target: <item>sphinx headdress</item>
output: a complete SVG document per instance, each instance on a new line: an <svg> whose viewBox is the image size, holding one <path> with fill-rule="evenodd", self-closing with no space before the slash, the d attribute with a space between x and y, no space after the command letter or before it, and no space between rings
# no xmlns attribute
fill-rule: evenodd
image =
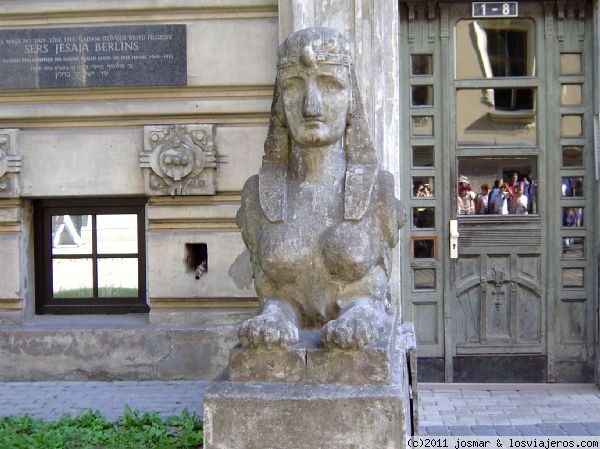
<svg viewBox="0 0 600 449"><path fill-rule="evenodd" d="M360 220L367 210L378 169L377 156L370 137L351 57L349 43L338 31L328 28L308 28L296 32L290 35L278 49L278 71L282 68L299 64L308 52L317 64L344 65L349 69L351 81L351 105L344 140L347 163L345 184L344 215L345 220ZM285 123L279 92L277 79L275 85L268 132L264 147L263 162L259 172L259 195L261 207L270 222L283 222L287 205L286 186L290 141L290 136Z"/></svg>

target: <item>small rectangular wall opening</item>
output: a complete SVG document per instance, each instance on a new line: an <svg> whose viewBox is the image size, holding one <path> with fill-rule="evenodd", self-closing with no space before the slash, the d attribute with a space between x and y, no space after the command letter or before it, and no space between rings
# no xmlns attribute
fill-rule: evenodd
<svg viewBox="0 0 600 449"><path fill-rule="evenodd" d="M196 279L200 279L208 270L208 259L207 244L203 243L188 243L186 246L186 265L187 271L194 274Z"/></svg>

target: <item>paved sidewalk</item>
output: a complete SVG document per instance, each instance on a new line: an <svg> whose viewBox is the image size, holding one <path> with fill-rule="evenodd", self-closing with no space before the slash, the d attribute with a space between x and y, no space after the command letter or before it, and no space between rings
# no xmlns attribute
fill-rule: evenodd
<svg viewBox="0 0 600 449"><path fill-rule="evenodd" d="M535 436L542 435L555 436L566 435L575 436L600 435L600 390L592 384L424 384L419 385L419 421L421 435L518 435Z"/></svg>
<svg viewBox="0 0 600 449"><path fill-rule="evenodd" d="M600 391L594 385L564 384L421 384L419 388L419 414L421 435L547 435L600 436ZM0 383L0 416L25 413L46 420L54 420L65 414L75 414L86 409L99 410L108 418L115 419L122 416L125 404L141 411L155 411L164 416L179 414L184 408L201 416L202 412L201 397L208 382L202 381L90 382L16 382Z"/></svg>

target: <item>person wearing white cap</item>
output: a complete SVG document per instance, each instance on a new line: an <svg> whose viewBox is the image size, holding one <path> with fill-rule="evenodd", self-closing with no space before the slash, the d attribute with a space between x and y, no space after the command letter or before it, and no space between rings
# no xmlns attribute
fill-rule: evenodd
<svg viewBox="0 0 600 449"><path fill-rule="evenodd" d="M461 174L458 178L458 186L457 209L457 215L471 215L475 214L475 202L476 196L475 192L472 192L471 186L467 177Z"/></svg>

